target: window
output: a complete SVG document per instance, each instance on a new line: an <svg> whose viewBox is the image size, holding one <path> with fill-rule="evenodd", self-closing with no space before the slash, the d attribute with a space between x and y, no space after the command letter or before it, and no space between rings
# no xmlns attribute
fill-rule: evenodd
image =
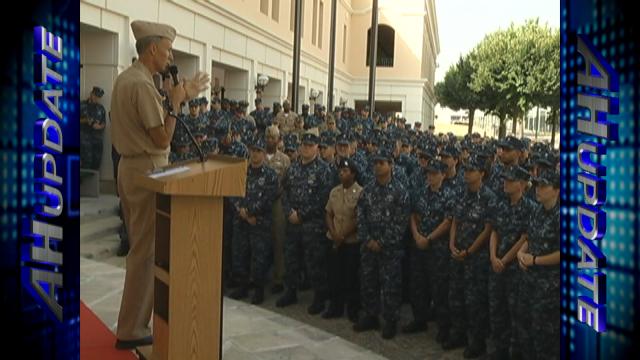
<svg viewBox="0 0 640 360"><path fill-rule="evenodd" d="M342 49L342 62L345 63L346 63L346 51L347 33L347 27L345 24L343 27L343 37L342 42L343 40Z"/></svg>
<svg viewBox="0 0 640 360"><path fill-rule="evenodd" d="M273 0L272 5L272 19L277 22L279 21L279 0Z"/></svg>
<svg viewBox="0 0 640 360"><path fill-rule="evenodd" d="M268 0L260 0L260 10L263 14L268 15Z"/></svg>
<svg viewBox="0 0 640 360"><path fill-rule="evenodd" d="M386 25L378 25L378 32L376 60L376 65L382 67L393 67L394 61L394 43L395 33L394 29ZM371 33L371 29L369 29L367 35L367 45L366 66L369 66L370 62L370 53L369 53Z"/></svg>
<svg viewBox="0 0 640 360"><path fill-rule="evenodd" d="M318 0L313 0L313 9L312 28L312 44L316 44L317 23L317 21Z"/></svg>
<svg viewBox="0 0 640 360"><path fill-rule="evenodd" d="M319 6L319 16L318 35L318 47L322 49L322 44L323 24L323 20L324 4L321 0Z"/></svg>

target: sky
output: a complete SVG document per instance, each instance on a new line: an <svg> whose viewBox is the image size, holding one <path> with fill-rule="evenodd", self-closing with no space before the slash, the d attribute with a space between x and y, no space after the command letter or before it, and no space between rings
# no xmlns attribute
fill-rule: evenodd
<svg viewBox="0 0 640 360"><path fill-rule="evenodd" d="M539 23L554 28L559 28L560 18L560 4L558 0L436 0L435 4L440 44L440 52L437 58L438 67L436 68L435 83L442 81L449 67L457 62L460 56L466 54L471 50L488 34L500 29L507 29L512 22L516 24L523 24L527 19L539 18Z"/></svg>

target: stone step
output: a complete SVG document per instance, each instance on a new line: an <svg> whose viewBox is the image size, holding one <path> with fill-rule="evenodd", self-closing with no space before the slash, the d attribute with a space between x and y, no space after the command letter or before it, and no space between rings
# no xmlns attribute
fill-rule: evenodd
<svg viewBox="0 0 640 360"><path fill-rule="evenodd" d="M97 240L113 234L117 235L121 224L121 219L116 215L101 215L97 216L87 217L81 221L80 232L80 242L89 242Z"/></svg>
<svg viewBox="0 0 640 360"><path fill-rule="evenodd" d="M93 241L85 241L80 243L80 256L88 259L97 260L104 260L115 256L119 247L120 241L119 235L115 233Z"/></svg>

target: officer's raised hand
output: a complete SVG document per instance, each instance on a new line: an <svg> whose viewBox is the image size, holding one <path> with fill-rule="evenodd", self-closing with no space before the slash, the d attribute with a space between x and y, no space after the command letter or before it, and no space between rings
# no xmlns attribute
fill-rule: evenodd
<svg viewBox="0 0 640 360"><path fill-rule="evenodd" d="M204 72L198 72L192 79L188 80L184 80L184 89L186 92L187 99L192 99L198 96L202 92L208 89L210 82L210 78L208 74Z"/></svg>

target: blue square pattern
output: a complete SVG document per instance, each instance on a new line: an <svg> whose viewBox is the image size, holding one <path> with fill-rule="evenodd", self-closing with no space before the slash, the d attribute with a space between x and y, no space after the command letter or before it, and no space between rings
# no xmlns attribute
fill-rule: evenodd
<svg viewBox="0 0 640 360"><path fill-rule="evenodd" d="M608 331L600 336L600 342L601 346L600 357L602 359L622 359L629 358L631 349L632 345L630 338L616 331Z"/></svg>
<svg viewBox="0 0 640 360"><path fill-rule="evenodd" d="M608 326L617 328L628 331L633 331L634 327L634 321L635 311L634 304L635 298L634 279L632 274L617 271L610 269L605 271L607 278L607 322Z"/></svg>
<svg viewBox="0 0 640 360"><path fill-rule="evenodd" d="M606 205L619 206L635 206L637 201L634 195L634 191L638 185L635 182L636 170L634 164L637 156L635 152L632 148L613 148L611 147L607 149L607 154L602 157L601 164L607 167L607 174L605 178L607 181L607 198Z"/></svg>

